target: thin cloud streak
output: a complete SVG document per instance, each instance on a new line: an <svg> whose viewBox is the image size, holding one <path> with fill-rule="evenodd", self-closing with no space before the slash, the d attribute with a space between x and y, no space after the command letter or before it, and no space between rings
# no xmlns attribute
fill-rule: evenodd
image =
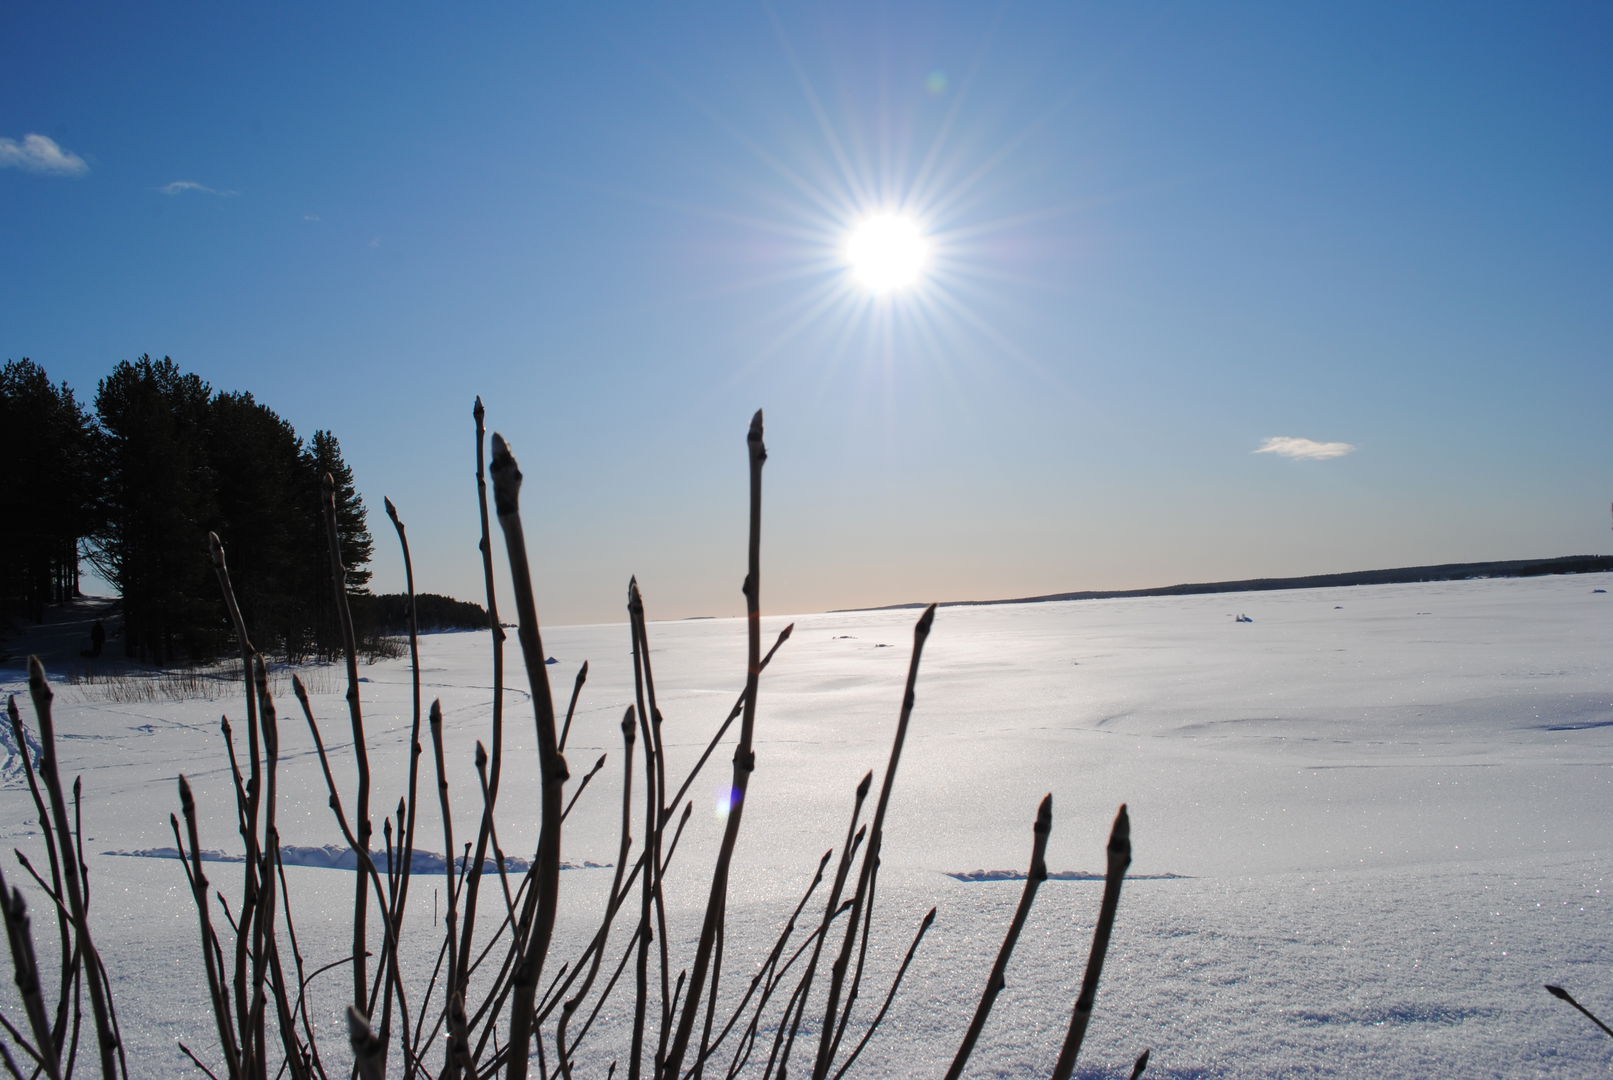
<svg viewBox="0 0 1613 1080"><path fill-rule="evenodd" d="M1295 460L1325 460L1345 456L1358 449L1354 444L1343 442L1322 442L1302 437L1277 436L1267 438L1254 453L1272 453Z"/></svg>
<svg viewBox="0 0 1613 1080"><path fill-rule="evenodd" d="M191 192L196 192L223 197L232 197L239 193L232 190L218 190L198 182L185 180L176 180L155 189L166 196L175 196Z"/></svg>
<svg viewBox="0 0 1613 1080"><path fill-rule="evenodd" d="M21 141L0 137L0 168L18 168L26 171L53 175L78 176L89 172L89 167L82 157L64 149L51 138L37 133L23 135Z"/></svg>

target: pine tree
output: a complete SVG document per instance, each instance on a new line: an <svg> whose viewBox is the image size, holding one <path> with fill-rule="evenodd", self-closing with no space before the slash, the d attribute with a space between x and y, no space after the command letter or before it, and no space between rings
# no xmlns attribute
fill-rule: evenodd
<svg viewBox="0 0 1613 1080"><path fill-rule="evenodd" d="M45 604L62 602L78 594L78 540L93 530L96 486L91 454L96 435L89 418L66 383L52 386L43 368L26 358L0 367L0 459L7 472L7 489L15 506L6 527L0 530L0 616L21 612L37 622L43 620Z"/></svg>
<svg viewBox="0 0 1613 1080"><path fill-rule="evenodd" d="M185 656L196 659L215 655L222 645L225 623L206 555L206 526L216 518L213 477L206 450L211 389L199 376L183 372L169 357L156 362L145 354L133 362L123 361L99 384L95 406L105 436L97 442L97 463L105 482L104 515L99 534L93 538L98 567L118 589L123 599L126 653L159 664Z"/></svg>
<svg viewBox="0 0 1613 1080"><path fill-rule="evenodd" d="M342 456L339 441L329 430L316 430L304 453L305 504L314 509L306 531L307 540L302 559L312 580L314 600L311 647L322 657L332 657L342 649L331 578L331 563L323 512L322 478L328 473L334 480L338 541L345 572L345 588L349 595L367 595L371 572L368 568L373 552L373 540L368 530L366 510L354 482L353 473Z"/></svg>
<svg viewBox="0 0 1613 1080"><path fill-rule="evenodd" d="M292 426L248 393L220 392L210 402L206 449L215 487L210 529L218 534L225 547L233 588L254 646L265 652L293 651L306 634L313 597L299 592L298 560L306 556L300 543L304 471L303 446Z"/></svg>

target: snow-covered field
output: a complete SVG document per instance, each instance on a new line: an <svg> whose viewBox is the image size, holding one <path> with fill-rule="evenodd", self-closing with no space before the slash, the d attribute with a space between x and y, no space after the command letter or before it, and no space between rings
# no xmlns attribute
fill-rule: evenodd
<svg viewBox="0 0 1613 1080"><path fill-rule="evenodd" d="M1122 1076L1145 1046L1157 1077L1587 1077L1613 1068L1613 1042L1540 987L1561 982L1606 1019L1613 1013L1613 595L1613 574L1207 596L941 609L924 658L913 726L885 835L877 961L891 964L930 905L940 910L913 972L856 1074L871 1077L939 1076L950 1061L1020 892L1037 800L1052 792L1055 818L1045 883L969 1076L1046 1076L1067 1023L1096 913L1105 835L1118 803L1130 805L1135 855L1080 1076ZM203 846L230 853L239 847L218 718L242 714L238 691L224 684L213 701L115 703L103 685L55 683L63 770L83 777L94 916L137 1076L184 1075L175 1040L212 1045L193 913L179 865L144 853L171 846L176 773L188 774L207 813ZM839 844L858 778L883 764L898 711L916 611L805 615L761 681L758 758L736 863L726 979L744 982L826 849ZM607 626L549 629L544 640L561 705L580 662L592 662L568 753L574 776L612 754L567 827L564 856L575 864L615 859L620 717L632 694L627 628ZM652 624L653 661L675 778L703 746L743 687L744 623L722 620ZM473 742L486 739L492 698L486 634L440 634L421 640L426 702L440 696L449 726L458 838L474 834ZM307 863L339 840L309 735L283 694L282 840ZM402 794L411 711L407 660L363 670L378 809ZM694 789L696 812L680 852L672 946L691 954L729 766L722 750ZM309 864L292 868L293 908L311 964L342 955L353 873ZM501 839L512 854L530 855L537 825L531 716L524 691L510 689ZM6 848L41 849L9 731L0 753L0 826ZM591 926L611 871L583 866L562 874L561 958ZM339 674L314 673L315 703L345 784L353 784ZM419 970L435 958L430 893L443 879L420 876L407 941ZM23 672L3 669L0 680L32 720ZM342 1047L337 1001L346 979L330 977L330 1046ZM607 1010L598 1050L614 1046L623 1013ZM443 851L434 811L423 813L423 848ZM53 935L33 893L36 929ZM524 688L511 641L511 683ZM15 1016L9 976L0 1001ZM766 619L766 640L788 620Z"/></svg>

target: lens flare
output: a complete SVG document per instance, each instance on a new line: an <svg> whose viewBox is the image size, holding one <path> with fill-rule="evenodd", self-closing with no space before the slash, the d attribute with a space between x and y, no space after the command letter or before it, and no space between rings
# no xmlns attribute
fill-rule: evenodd
<svg viewBox="0 0 1613 1080"><path fill-rule="evenodd" d="M725 785L715 791L714 806L715 816L720 820L726 818L730 813L740 802L741 795L737 788Z"/></svg>

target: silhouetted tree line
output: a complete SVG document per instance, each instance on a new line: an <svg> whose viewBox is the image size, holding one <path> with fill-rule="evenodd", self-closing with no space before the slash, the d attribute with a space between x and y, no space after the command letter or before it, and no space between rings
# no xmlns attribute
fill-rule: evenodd
<svg viewBox="0 0 1613 1080"><path fill-rule="evenodd" d="M43 618L45 605L78 594L78 539L93 530L94 474L90 420L67 385L53 386L42 369L25 359L0 368L0 469L4 469L7 511L0 527L0 602L7 614L23 614L37 622Z"/></svg>
<svg viewBox="0 0 1613 1080"><path fill-rule="evenodd" d="M295 658L333 655L341 648L320 483L327 472L334 479L339 537L348 595L366 595L373 546L363 505L335 434L321 429L305 442L287 422L247 393L217 391L167 358L120 362L98 385L92 412L85 410L67 384L52 384L41 367L27 359L7 363L0 373L0 460L8 473L9 519L0 532L0 613L42 619L45 604L77 595L79 557L86 559L121 593L126 655L155 663L212 658L233 646L207 550L206 534L216 531L225 545L236 595L257 648Z"/></svg>
<svg viewBox="0 0 1613 1080"><path fill-rule="evenodd" d="M485 607L475 603L462 601L438 594L422 593L415 597L418 629L422 632L448 630L486 630L490 624ZM364 619L378 634L405 635L409 630L408 597L404 594L379 594L355 601L355 610L362 609Z"/></svg>

